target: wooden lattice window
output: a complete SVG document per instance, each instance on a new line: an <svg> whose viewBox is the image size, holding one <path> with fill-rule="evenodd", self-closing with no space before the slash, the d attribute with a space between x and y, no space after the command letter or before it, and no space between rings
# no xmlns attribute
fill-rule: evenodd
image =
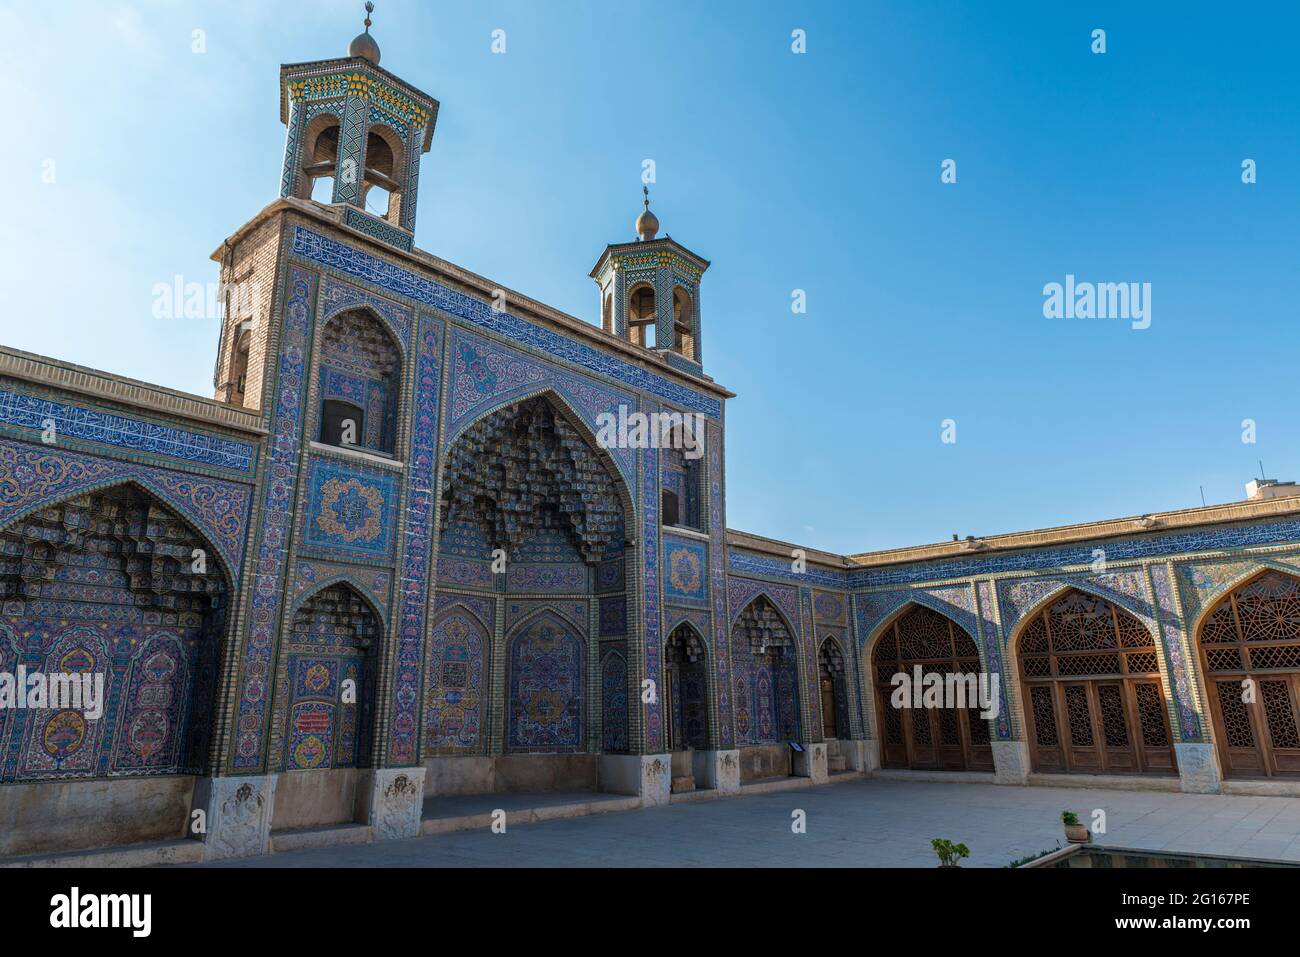
<svg viewBox="0 0 1300 957"><path fill-rule="evenodd" d="M1278 571L1268 571L1235 589L1218 601L1201 623L1198 638L1216 732L1226 773L1236 776L1300 775L1300 646L1300 580Z"/></svg>
<svg viewBox="0 0 1300 957"><path fill-rule="evenodd" d="M978 649L970 635L953 621L935 610L917 605L898 617L877 641L872 658L875 672L877 707L882 729L882 763L888 767L906 767L919 769L982 770L993 768L988 722L964 704L955 708L895 708L892 702L894 675L902 673L912 679L919 667L921 676L957 674L979 676L981 669Z"/></svg>
<svg viewBox="0 0 1300 957"><path fill-rule="evenodd" d="M1020 669L1028 700L1027 716L1034 767L1038 771L1171 773L1175 766L1157 650L1150 630L1130 612L1100 597L1072 589L1026 623L1019 639Z"/></svg>

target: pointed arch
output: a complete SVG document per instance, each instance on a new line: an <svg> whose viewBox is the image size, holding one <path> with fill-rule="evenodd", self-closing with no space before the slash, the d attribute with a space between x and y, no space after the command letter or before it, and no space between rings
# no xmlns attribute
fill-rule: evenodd
<svg viewBox="0 0 1300 957"><path fill-rule="evenodd" d="M323 324L316 348L312 389L315 419L309 423L310 435L323 444L354 448L391 456L397 451L404 363L404 343L371 305L355 303L335 311Z"/></svg>
<svg viewBox="0 0 1300 957"><path fill-rule="evenodd" d="M0 766L0 780L201 773L208 763L220 662L230 655L228 603L233 596L233 577L221 553L187 515L140 480L122 477L88 486L8 518L0 530L0 629L11 639L0 654L4 664L23 663L31 673L82 675L73 702L50 702L51 707L22 710L0 722L0 751L18 754L17 763ZM100 703L97 709L86 697L88 692ZM10 746L22 740L21 754Z"/></svg>
<svg viewBox="0 0 1300 957"><path fill-rule="evenodd" d="M1197 616L1193 632L1205 701L1212 718L1213 736L1225 775L1237 778L1293 778L1300 776L1300 576L1295 569L1264 562L1220 587Z"/></svg>
<svg viewBox="0 0 1300 957"><path fill-rule="evenodd" d="M1037 598L1011 628L1006 650L1011 687L1034 771L1067 773L1172 774L1176 769L1167 671L1155 622L1108 590L1068 579Z"/></svg>
<svg viewBox="0 0 1300 957"><path fill-rule="evenodd" d="M988 771L993 769L990 723L970 701L970 689L978 690L980 681L988 681L987 663L974 633L940 606L944 604L922 593L912 593L882 620L870 633L860 663L864 679L863 688L872 695L873 707L862 709L869 714L880 745L882 766L927 770ZM950 676L961 676L959 685L954 677L954 691L960 696L954 707L926 704L922 691L914 688L918 669L923 678L933 674L942 676L946 688ZM901 693L904 707L894 707L895 692ZM900 691L895 675L907 678Z"/></svg>
<svg viewBox="0 0 1300 957"><path fill-rule="evenodd" d="M385 622L371 596L346 578L312 589L286 618L277 661L273 707L277 722L283 722L282 753L274 765L289 771L369 767L377 756L375 730L379 668L386 647Z"/></svg>
<svg viewBox="0 0 1300 957"><path fill-rule="evenodd" d="M480 753L486 750L486 731L492 655L492 631L471 607L463 602L453 602L440 609L434 617L430 633L425 705L426 751L430 753Z"/></svg>
<svg viewBox="0 0 1300 957"><path fill-rule="evenodd" d="M850 665L842 644L835 634L828 634L819 642L817 655L819 688L821 695L821 708L823 727L823 737L828 740L851 737L849 679L851 679Z"/></svg>
<svg viewBox="0 0 1300 957"><path fill-rule="evenodd" d="M448 450L472 428L501 411L539 397L546 398L567 423L581 435L589 447L602 461L612 476L620 480L620 500L627 515L634 514L633 498L629 490L634 480L633 465L621 461L600 443L595 429L578 409L571 397L565 394L565 384L557 380L544 385L540 385L506 396L479 410L473 416L452 428L442 443L444 451Z"/></svg>
<svg viewBox="0 0 1300 957"><path fill-rule="evenodd" d="M611 647L603 653L600 660L602 717L601 724L601 749L607 753L627 753L630 744L628 714L629 694L627 656L619 647Z"/></svg>
<svg viewBox="0 0 1300 957"><path fill-rule="evenodd" d="M531 614L512 627L505 643L507 707L505 748L507 752L578 752L585 747L586 694L585 688L587 640L566 618L548 607Z"/></svg>
<svg viewBox="0 0 1300 957"><path fill-rule="evenodd" d="M737 739L740 744L769 744L803 740L801 705L801 689L809 686L800 647L801 633L764 588L752 595L732 621L730 630L732 659L733 711L736 717Z"/></svg>
<svg viewBox="0 0 1300 957"><path fill-rule="evenodd" d="M711 677L714 673L709 644L697 626L684 617L672 627L663 643L662 663L665 703L664 713L666 718L665 739L670 751L708 749L711 738L713 687Z"/></svg>

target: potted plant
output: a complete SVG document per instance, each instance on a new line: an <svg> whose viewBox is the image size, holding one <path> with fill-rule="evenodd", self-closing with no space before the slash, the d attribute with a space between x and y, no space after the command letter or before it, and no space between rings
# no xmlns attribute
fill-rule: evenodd
<svg viewBox="0 0 1300 957"><path fill-rule="evenodd" d="M970 856L970 849L963 843L954 843L946 839L934 838L931 843L934 850L940 861L938 866L942 868L949 867L960 867L958 861Z"/></svg>
<svg viewBox="0 0 1300 957"><path fill-rule="evenodd" d="M1067 810L1062 812L1061 816L1067 841L1074 844L1086 844L1089 840L1089 832L1087 827L1081 824L1076 813L1072 811Z"/></svg>

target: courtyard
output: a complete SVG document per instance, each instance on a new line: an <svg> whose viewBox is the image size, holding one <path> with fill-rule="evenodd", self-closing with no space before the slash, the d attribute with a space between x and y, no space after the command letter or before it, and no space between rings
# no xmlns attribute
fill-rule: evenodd
<svg viewBox="0 0 1300 957"><path fill-rule="evenodd" d="M690 801L658 808L623 811L511 826L509 794L499 796L507 812L504 834L486 829L380 843L319 848L222 862L206 866L263 867L933 867L936 862L929 840L938 836L969 845L968 867L999 867L1064 843L1059 816L1063 809L1075 810L1086 823L1097 808L1105 811L1107 831L1096 842L1110 846L1300 861L1300 799L1053 787L1022 787L875 778L786 791L745 794L730 799ZM793 833L795 811L805 811L806 832Z"/></svg>

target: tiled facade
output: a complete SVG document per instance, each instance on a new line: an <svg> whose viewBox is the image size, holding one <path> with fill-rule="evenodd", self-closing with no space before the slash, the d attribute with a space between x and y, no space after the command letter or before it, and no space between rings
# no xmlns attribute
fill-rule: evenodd
<svg viewBox="0 0 1300 957"><path fill-rule="evenodd" d="M506 291L502 308L494 284L412 247L418 157L431 137L438 104L378 67L355 58L286 67L283 117L288 125L283 195L225 242L216 256L224 281L250 281L261 293L260 313L228 316L218 347L215 400L204 400L6 350L0 352L0 531L25 528L53 506L121 486L138 490L213 549L207 558L225 586L214 636L156 615L100 623L93 634L70 630L22 573L22 539L0 558L14 584L0 614L0 667L113 668L118 695L99 729L45 711L0 715L0 791L61 781L171 774L197 778L192 802L265 801L343 773L357 801L313 818L213 812L213 819L289 828L367 820L362 793L381 786L389 769L445 784L458 762L593 757L602 779L669 747L674 710L665 706L668 637L685 624L701 647L707 678L692 733L719 764L739 749L796 743L820 753L831 717L851 770L870 771L880 758L872 643L905 610L922 605L948 618L972 638L1005 706L989 725L1000 780L1024 781L1026 725L1017 672L1017 637L1027 621L1070 588L1109 600L1151 630L1179 760L1198 761L1197 789L1219 781L1196 641L1197 622L1224 594L1267 567L1300 575L1300 498L1173 513L1147 528L1133 521L1012 536L970 553L964 542L881 555L830 556L725 529L725 390L705 375L700 360L702 260L677 245L639 261L634 243L611 247L594 277L604 290L625 292L638 276L689 292L694 357L628 344L618 317L606 331ZM320 115L342 124L342 155L364 151L365 131L384 123L408 150L399 160L405 191L395 221L373 221L341 183L330 206L300 198L301 139ZM476 455L497 455L504 475L515 452L532 454L524 486L553 489L528 501L534 513L485 527L527 530L499 569L495 543L473 512L446 514ZM700 413L706 453L690 470L657 448L598 447L601 416L622 411ZM360 315L391 342L398 370L392 383L324 376L329 324ZM326 401L351 398L386 420L353 449L321 442ZM510 411L540 400L550 410L538 426L549 445L522 447L491 429ZM55 569L56 593L74 603L86 580ZM663 524L664 489L690 504L674 527ZM207 840L236 854L266 843L222 833ZM789 644L777 659L752 637L757 626ZM672 310L660 314L661 343L674 337ZM179 736L203 741L203 754L188 755ZM149 702L167 700L167 721L152 717ZM818 677L832 661L833 700ZM135 729L140 747L124 747L121 728ZM66 795L52 790L37 795L52 807Z"/></svg>

